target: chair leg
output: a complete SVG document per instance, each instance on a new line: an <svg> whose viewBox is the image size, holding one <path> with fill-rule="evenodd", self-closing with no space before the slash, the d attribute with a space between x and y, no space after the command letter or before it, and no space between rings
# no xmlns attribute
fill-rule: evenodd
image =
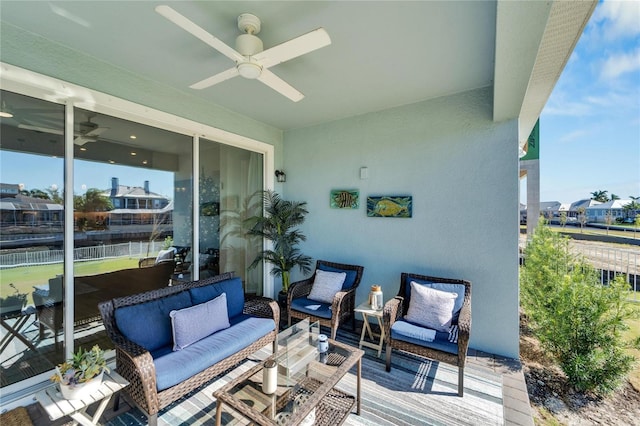
<svg viewBox="0 0 640 426"><path fill-rule="evenodd" d="M390 344L388 343L386 346L386 372L390 372L391 370L391 353L392 349Z"/></svg>
<svg viewBox="0 0 640 426"><path fill-rule="evenodd" d="M157 412L156 414L150 415L148 417L148 426L157 426Z"/></svg>
<svg viewBox="0 0 640 426"><path fill-rule="evenodd" d="M462 397L463 396L464 388L464 367L459 367L458 387L458 396Z"/></svg>

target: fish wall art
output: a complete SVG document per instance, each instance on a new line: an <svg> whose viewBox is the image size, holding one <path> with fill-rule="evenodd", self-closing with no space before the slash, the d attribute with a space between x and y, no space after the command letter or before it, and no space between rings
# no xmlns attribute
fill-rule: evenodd
<svg viewBox="0 0 640 426"><path fill-rule="evenodd" d="M330 197L330 208L347 209L359 209L359 190L355 190L331 190Z"/></svg>
<svg viewBox="0 0 640 426"><path fill-rule="evenodd" d="M412 196L369 196L367 199L367 217L383 217L406 218L412 217Z"/></svg>

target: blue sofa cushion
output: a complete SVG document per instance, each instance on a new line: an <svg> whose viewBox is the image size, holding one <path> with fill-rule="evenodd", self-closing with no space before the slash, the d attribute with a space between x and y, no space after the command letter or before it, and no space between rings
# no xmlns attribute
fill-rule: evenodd
<svg viewBox="0 0 640 426"><path fill-rule="evenodd" d="M432 341L424 340L424 334L421 338L419 333L424 333L425 328L411 323L401 319L399 319L391 326L391 338L397 340L403 341L424 347L428 347L453 354L458 354L458 344L449 342L449 333L436 331L434 340ZM424 330L415 330L421 328Z"/></svg>
<svg viewBox="0 0 640 426"><path fill-rule="evenodd" d="M146 349L152 351L171 344L172 342L172 331L169 313L173 310L183 309L192 305L191 298L188 292L184 291L174 295L151 301L134 305L122 307L115 310L115 318L117 326L124 336Z"/></svg>
<svg viewBox="0 0 640 426"><path fill-rule="evenodd" d="M174 344L173 349L175 351L181 350L203 338L230 326L227 313L227 307L226 292L207 302L179 310L174 310L170 312L173 340Z"/></svg>
<svg viewBox="0 0 640 426"><path fill-rule="evenodd" d="M171 347L162 348L154 352L151 352L156 370L157 390L162 391L178 384L224 359L243 349L275 329L274 319L253 317L243 314L230 319L231 327L221 330L194 343L180 351L171 351Z"/></svg>
<svg viewBox="0 0 640 426"><path fill-rule="evenodd" d="M314 316L330 319L332 316L331 309L331 304L324 303L313 300L306 298L298 298L292 300L291 304L291 308L299 312L304 312Z"/></svg>
<svg viewBox="0 0 640 426"><path fill-rule="evenodd" d="M355 283L357 276L357 271L353 270L345 270L337 268L322 264L318 264L318 269L325 271L332 272L338 272L338 273L342 272L346 273L346 277L344 283L343 281L342 290L347 290L353 287Z"/></svg>
<svg viewBox="0 0 640 426"><path fill-rule="evenodd" d="M459 284L441 283L417 279L407 276L406 279L405 291L407 299L411 294L411 286L410 284L412 281L429 287L434 289L457 294L453 309L454 323L457 323L457 318L460 310L464 302L465 288L464 284Z"/></svg>
<svg viewBox="0 0 640 426"><path fill-rule="evenodd" d="M217 297L223 293L226 293L227 303L227 309L229 318L242 314L244 306L244 291L240 277L235 277L219 282L204 286L189 289L193 303L194 304L204 303Z"/></svg>

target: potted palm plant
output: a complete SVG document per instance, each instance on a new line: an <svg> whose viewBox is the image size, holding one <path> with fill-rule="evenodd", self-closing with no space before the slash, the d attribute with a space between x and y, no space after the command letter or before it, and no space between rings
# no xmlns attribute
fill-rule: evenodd
<svg viewBox="0 0 640 426"><path fill-rule="evenodd" d="M295 267L299 267L304 274L311 272L312 258L301 253L297 246L300 242L305 241L306 237L297 227L304 223L305 215L309 213L306 207L306 202L299 202L283 200L278 194L273 191L268 190L263 192L264 215L251 217L246 220L248 230L247 235L260 237L270 241L273 246L269 249L260 251L248 268L254 268L262 261L269 263L273 266L271 273L282 278L282 288L279 295L279 301L285 300L290 284L290 271Z"/></svg>

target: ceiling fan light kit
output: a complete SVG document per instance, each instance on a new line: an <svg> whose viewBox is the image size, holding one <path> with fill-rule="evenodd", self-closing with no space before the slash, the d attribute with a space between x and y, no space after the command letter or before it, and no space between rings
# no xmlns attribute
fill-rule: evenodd
<svg viewBox="0 0 640 426"><path fill-rule="evenodd" d="M261 30L261 20L256 16L245 12L237 17L238 29L244 33L236 38L235 50L170 7L165 5L155 7L156 12L229 58L235 62L235 66L191 85L192 89L204 89L239 75L248 79L256 79L286 97L295 102L304 98L303 94L269 70L269 68L331 44L331 39L324 29L320 28L265 50L261 39L256 36Z"/></svg>

